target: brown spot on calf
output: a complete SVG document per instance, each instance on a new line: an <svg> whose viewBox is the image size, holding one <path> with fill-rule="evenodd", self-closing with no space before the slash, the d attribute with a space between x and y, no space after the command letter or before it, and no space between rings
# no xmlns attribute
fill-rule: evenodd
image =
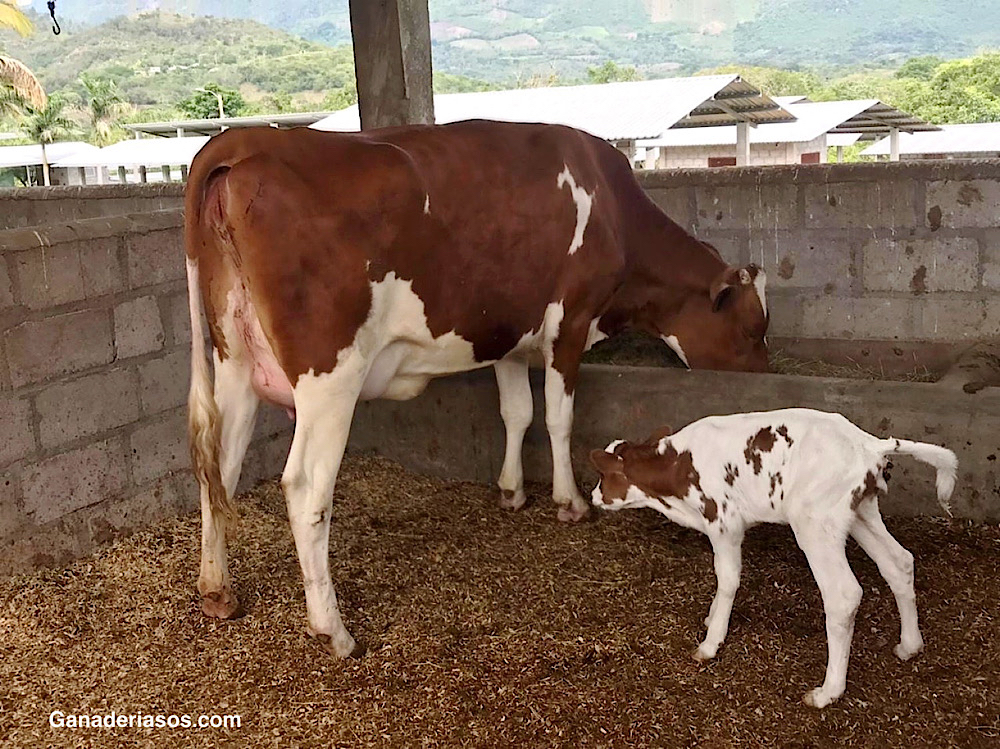
<svg viewBox="0 0 1000 749"><path fill-rule="evenodd" d="M880 498L885 496L885 492L877 485L876 475L874 471L870 471L865 475L864 484L856 488L852 493L852 510L856 511L862 502L868 499Z"/></svg>
<svg viewBox="0 0 1000 749"><path fill-rule="evenodd" d="M762 453L771 451L776 441L776 438L770 427L764 427L748 439L744 455L748 464L753 466L755 475L759 474L762 468Z"/></svg>

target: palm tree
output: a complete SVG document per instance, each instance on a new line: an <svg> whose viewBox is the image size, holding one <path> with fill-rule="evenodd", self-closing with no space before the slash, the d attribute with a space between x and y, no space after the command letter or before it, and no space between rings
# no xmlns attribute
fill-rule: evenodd
<svg viewBox="0 0 1000 749"><path fill-rule="evenodd" d="M65 103L59 96L53 95L42 108L37 108L31 105L26 105L21 125L21 129L25 136L41 145L44 185L50 185L49 165L46 152L46 145L55 141L60 137L68 134L75 128L74 123L63 114Z"/></svg>
<svg viewBox="0 0 1000 749"><path fill-rule="evenodd" d="M106 145L110 142L112 129L117 118L131 110L131 106L122 96L115 81L108 79L97 78L87 74L82 74L79 81L85 88L89 120L96 137L97 145Z"/></svg>
<svg viewBox="0 0 1000 749"><path fill-rule="evenodd" d="M5 108L9 109L11 92L34 107L43 108L46 104L46 95L42 86L30 69L19 61L4 54L0 54L0 98L8 99ZM14 4L12 0L0 0L0 30L7 29L13 30L23 36L28 35L33 29L31 22Z"/></svg>

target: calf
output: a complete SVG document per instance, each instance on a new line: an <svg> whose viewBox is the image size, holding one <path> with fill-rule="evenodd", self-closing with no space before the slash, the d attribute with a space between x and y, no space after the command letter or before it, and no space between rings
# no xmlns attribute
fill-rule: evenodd
<svg viewBox="0 0 1000 749"><path fill-rule="evenodd" d="M649 506L681 525L705 532L713 546L718 587L706 621L707 635L693 656L700 661L713 658L725 637L741 571L741 546L745 529L760 522L789 523L812 569L824 602L828 643L828 661L824 683L804 696L805 703L821 709L844 693L854 620L863 593L845 557L846 536L851 535L875 562L895 596L901 620L901 639L894 652L904 661L922 650L913 582L913 557L885 529L877 502L887 492L891 454L909 455L936 468L938 502L950 514L948 500L954 488L957 466L955 453L938 446L893 438L879 439L858 428L842 416L808 409L788 409L769 412L706 417L671 435L668 429L637 445L619 439L589 455L602 477L591 495L593 504L606 510Z"/></svg>

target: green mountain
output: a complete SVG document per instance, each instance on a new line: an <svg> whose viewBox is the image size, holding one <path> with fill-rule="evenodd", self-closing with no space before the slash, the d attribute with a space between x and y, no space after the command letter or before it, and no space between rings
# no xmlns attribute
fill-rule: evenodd
<svg viewBox="0 0 1000 749"><path fill-rule="evenodd" d="M1000 46L1000 2L994 0L724 0L429 0L435 67L440 70L500 81L540 75L583 76L587 67L608 59L639 66L655 75L675 68L685 72L717 64L736 63L794 67L893 63L915 55L966 56L981 48ZM61 1L57 8L67 20L91 24L116 16L153 9L187 14L251 19L327 45L350 42L348 0L253 0L95 0L86 4ZM45 13L45 1L35 0L35 8Z"/></svg>

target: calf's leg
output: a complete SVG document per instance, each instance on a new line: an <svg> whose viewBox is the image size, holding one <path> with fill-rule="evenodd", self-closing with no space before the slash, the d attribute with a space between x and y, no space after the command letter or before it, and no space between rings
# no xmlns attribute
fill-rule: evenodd
<svg viewBox="0 0 1000 749"><path fill-rule="evenodd" d="M831 528L829 523L804 525L799 523L792 525L798 542L805 554L820 589L825 609L828 644L828 663L823 684L804 695L804 702L812 707L822 708L839 698L846 688L846 678L856 615L862 596L862 590L851 570L845 554L846 529Z"/></svg>
<svg viewBox="0 0 1000 749"><path fill-rule="evenodd" d="M859 515L851 529L851 534L862 548L875 562L881 574L888 584L895 598L900 617L900 641L894 651L900 659L907 660L922 650L923 642L919 629L914 586L914 567L912 554L898 543L886 528L875 503L863 503L859 510Z"/></svg>
<svg viewBox="0 0 1000 749"><path fill-rule="evenodd" d="M720 645L726 637L733 604L740 583L741 565L741 547L744 533L740 530L726 534L715 533L710 536L714 552L714 561L718 584L717 592L705 622L707 629L706 637L693 656L698 662L714 658Z"/></svg>

